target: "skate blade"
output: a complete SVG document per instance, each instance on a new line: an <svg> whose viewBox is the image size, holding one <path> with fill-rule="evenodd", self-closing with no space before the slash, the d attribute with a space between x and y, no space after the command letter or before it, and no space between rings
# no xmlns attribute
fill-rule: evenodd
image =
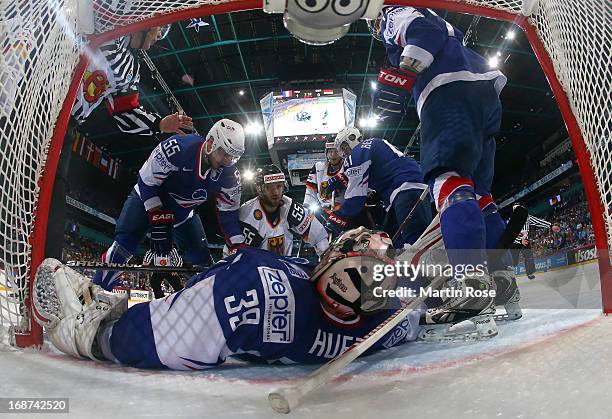
<svg viewBox="0 0 612 419"><path fill-rule="evenodd" d="M507 303L504 307L506 312L504 313L495 314L494 317L495 321L502 321L500 322L509 321L514 321L518 320L522 318L522 309L518 303Z"/></svg>
<svg viewBox="0 0 612 419"><path fill-rule="evenodd" d="M493 316L489 315L480 315L469 319L458 322L445 324L431 325L422 325L418 336L418 340L425 342L441 343L446 342L463 342L476 341L493 338L498 334L498 329Z"/></svg>

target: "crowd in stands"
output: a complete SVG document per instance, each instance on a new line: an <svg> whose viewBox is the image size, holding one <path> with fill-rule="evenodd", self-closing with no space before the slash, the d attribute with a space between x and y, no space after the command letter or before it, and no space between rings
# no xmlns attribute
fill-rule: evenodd
<svg viewBox="0 0 612 419"><path fill-rule="evenodd" d="M106 251L108 246L92 241L73 233L68 233L64 235L63 261L77 261L100 262L102 254ZM124 287L136 289L148 289L148 278L146 273L130 272L124 272L121 277L122 282ZM138 257L134 257L129 263L138 264L142 262ZM92 277L93 271L84 273Z"/></svg>
<svg viewBox="0 0 612 419"><path fill-rule="evenodd" d="M503 186L505 192L495 196L500 202L522 190L550 173L564 164L575 159L575 153L571 149L549 160L545 166L536 165L529 162L524 162L525 165L524 170L517 170L507 177L495 183Z"/></svg>
<svg viewBox="0 0 612 419"><path fill-rule="evenodd" d="M95 194L82 190L77 185L68 184L66 194L70 197L88 206L117 220L121 210L121 205L114 205L106 199L101 199Z"/></svg>
<svg viewBox="0 0 612 419"><path fill-rule="evenodd" d="M63 261L71 260L76 261L100 261L101 254L106 251L107 246L95 242L73 233L64 233Z"/></svg>
<svg viewBox="0 0 612 419"><path fill-rule="evenodd" d="M574 248L593 243L594 241L594 234L589 211L588 204L585 199L575 204L556 209L553 213L543 218L552 223L551 229L541 228L531 228L529 235L532 249L535 257L540 257L552 254L560 250Z"/></svg>

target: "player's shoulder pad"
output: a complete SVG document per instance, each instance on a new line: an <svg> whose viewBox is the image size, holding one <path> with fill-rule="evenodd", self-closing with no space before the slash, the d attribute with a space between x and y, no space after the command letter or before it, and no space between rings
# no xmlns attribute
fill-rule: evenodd
<svg viewBox="0 0 612 419"><path fill-rule="evenodd" d="M385 29L383 35L384 39L388 42L395 44L395 38L399 31L406 28L406 23L411 21L418 17L425 17L417 9L407 6L400 7L390 7L385 9L384 13L386 18L385 25Z"/></svg>
<svg viewBox="0 0 612 419"><path fill-rule="evenodd" d="M230 166L222 168L221 179L223 187L227 188L240 187L241 185L241 181L240 172L236 165L232 165Z"/></svg>
<svg viewBox="0 0 612 419"><path fill-rule="evenodd" d="M287 222L291 228L296 228L300 230L305 229L306 224L309 219L309 215L307 210L302 204L287 197L290 200L284 204L288 205ZM306 231L300 231L301 235Z"/></svg>
<svg viewBox="0 0 612 419"><path fill-rule="evenodd" d="M245 238L245 243L250 246L254 247L259 248L263 242L263 237L259 233L258 229L256 227L241 219L239 222L243 234Z"/></svg>

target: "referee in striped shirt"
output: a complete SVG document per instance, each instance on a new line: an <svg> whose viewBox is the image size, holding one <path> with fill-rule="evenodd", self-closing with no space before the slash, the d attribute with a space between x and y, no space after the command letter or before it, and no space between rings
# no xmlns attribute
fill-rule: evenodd
<svg viewBox="0 0 612 419"><path fill-rule="evenodd" d="M528 234L531 227L547 228L551 228L551 223L545 220L529 215L526 222L518 236L516 238L513 244L512 252L513 265L518 265L520 256L522 253L525 265L526 273L529 279L535 279L535 264ZM521 206L518 202L513 205L513 212L517 207Z"/></svg>
<svg viewBox="0 0 612 419"><path fill-rule="evenodd" d="M62 256L66 207L65 200L72 145L74 139L72 128L84 122L95 109L103 106L113 119L118 129L127 134L151 136L162 133L172 133L183 134L193 129L193 122L189 116L176 113L161 117L140 105L138 86L140 78L140 65L139 58L142 51L147 51L158 41L164 38L169 33L170 25L155 27L133 33L105 43L95 49L90 49L86 52L89 62L78 90L76 99L71 114L71 120L67 135L65 136L57 169L49 218L44 256L63 260Z"/></svg>

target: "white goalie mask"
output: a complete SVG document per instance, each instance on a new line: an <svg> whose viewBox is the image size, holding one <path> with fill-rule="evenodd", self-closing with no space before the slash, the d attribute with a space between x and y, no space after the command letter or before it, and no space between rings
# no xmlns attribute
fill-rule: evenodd
<svg viewBox="0 0 612 419"><path fill-rule="evenodd" d="M264 0L263 10L267 13L283 13L283 23L287 30L300 41L312 45L323 45L330 44L344 36L348 31L351 23L361 18L366 19L373 19L377 17L385 0Z"/></svg>
<svg viewBox="0 0 612 419"><path fill-rule="evenodd" d="M397 276L385 276L382 281L374 281L374 274L375 266L394 264L394 260L387 255L392 248L392 243L387 233L360 228L347 231L334 241L321 257L321 261L314 270L311 280L316 283L316 288L325 309L335 316L344 319L351 318L361 314L365 315L372 314L385 307L387 303L387 298L375 297L373 288L380 287L385 290L397 288Z"/></svg>

